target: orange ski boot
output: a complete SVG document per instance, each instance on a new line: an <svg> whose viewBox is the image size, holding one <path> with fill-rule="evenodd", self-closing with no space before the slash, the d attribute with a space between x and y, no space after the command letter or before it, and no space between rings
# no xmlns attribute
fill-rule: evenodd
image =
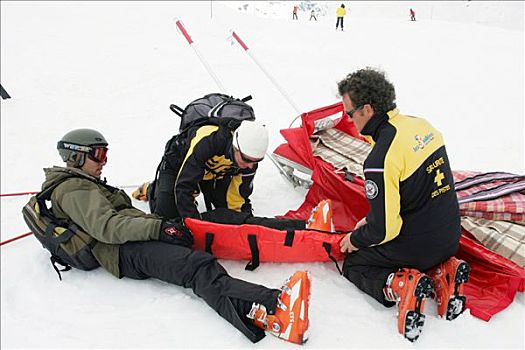
<svg viewBox="0 0 525 350"><path fill-rule="evenodd" d="M317 206L313 209L310 217L305 228L310 229L333 232L334 230L331 206L332 208L331 200L329 199L320 201Z"/></svg>
<svg viewBox="0 0 525 350"><path fill-rule="evenodd" d="M435 290L433 296L437 303L438 307L438 313L440 317L446 317L447 320L452 320L458 317L465 310L466 304L466 298L464 294L464 283L468 281L470 272L470 266L465 261L452 257L432 269L428 273L433 281Z"/></svg>
<svg viewBox="0 0 525 350"><path fill-rule="evenodd" d="M310 281L309 272L305 271L298 271L287 280L281 288L282 291L278 298L278 304L274 315L269 315L264 305L254 303L247 317L253 320L254 324L276 336L287 341L298 344L303 344L308 340L309 314Z"/></svg>
<svg viewBox="0 0 525 350"><path fill-rule="evenodd" d="M424 325L425 318L424 309L425 298L429 297L432 291L432 281L430 277L414 269L403 268L397 272L390 274L383 290L386 300L398 303L398 329L399 333L412 342L418 339Z"/></svg>

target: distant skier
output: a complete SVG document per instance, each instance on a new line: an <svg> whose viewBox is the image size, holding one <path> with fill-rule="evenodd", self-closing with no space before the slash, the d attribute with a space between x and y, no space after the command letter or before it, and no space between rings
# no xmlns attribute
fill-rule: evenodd
<svg viewBox="0 0 525 350"><path fill-rule="evenodd" d="M411 21L416 21L416 18L414 10L411 8L410 9L410 15Z"/></svg>
<svg viewBox="0 0 525 350"><path fill-rule="evenodd" d="M293 20L298 20L297 12L298 10L298 6L294 6L293 11Z"/></svg>
<svg viewBox="0 0 525 350"><path fill-rule="evenodd" d="M336 11L337 20L336 25L336 31L338 28L340 23L341 27L341 30L344 31L344 27L343 23L345 14L346 16L346 11L345 6L346 5L342 4L341 5Z"/></svg>
<svg viewBox="0 0 525 350"><path fill-rule="evenodd" d="M316 20L314 21L317 21L317 19L315 15L315 10L312 10L311 13L310 19L309 19L311 22L312 18Z"/></svg>

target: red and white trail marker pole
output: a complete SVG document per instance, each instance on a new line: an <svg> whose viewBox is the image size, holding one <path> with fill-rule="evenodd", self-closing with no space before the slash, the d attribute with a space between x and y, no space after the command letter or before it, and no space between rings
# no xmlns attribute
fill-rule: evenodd
<svg viewBox="0 0 525 350"><path fill-rule="evenodd" d="M213 71L198 49L196 45L193 41L191 37L188 33L185 27L181 21L175 18L175 23L179 32L184 36L190 46L194 51L205 68L209 74L213 79L219 88L221 92L226 93L226 90L219 79Z"/></svg>
<svg viewBox="0 0 525 350"><path fill-rule="evenodd" d="M0 242L0 246L4 245L17 240L28 236L32 234L32 232L29 232L22 234L7 240Z"/></svg>
<svg viewBox="0 0 525 350"><path fill-rule="evenodd" d="M178 31L184 36L188 43L194 50L196 54L210 75L215 81L220 90L224 93L226 93L226 90L220 81L199 51L195 44L188 33L186 29L180 20L175 19L175 21ZM235 33L232 33L236 39L250 55L256 62L259 66L266 74L278 88L279 90L287 99L293 106L300 115L300 111L286 94L279 86L273 77L270 76L251 54L248 50L247 46L240 39ZM267 156L278 169L281 174L286 177L286 170L276 161L272 155L267 152L266 153Z"/></svg>
<svg viewBox="0 0 525 350"><path fill-rule="evenodd" d="M288 94L279 84L275 79L262 65L252 53L248 47L235 31L232 31L232 36L239 44L243 49L257 65L279 91L283 96L300 116L302 112L296 104Z"/></svg>

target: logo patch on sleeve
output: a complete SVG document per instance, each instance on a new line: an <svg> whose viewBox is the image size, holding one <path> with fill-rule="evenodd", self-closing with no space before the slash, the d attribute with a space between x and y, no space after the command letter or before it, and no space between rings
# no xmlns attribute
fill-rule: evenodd
<svg viewBox="0 0 525 350"><path fill-rule="evenodd" d="M374 181L370 180L366 180L364 185L366 196L369 200L376 198L379 190L377 185Z"/></svg>

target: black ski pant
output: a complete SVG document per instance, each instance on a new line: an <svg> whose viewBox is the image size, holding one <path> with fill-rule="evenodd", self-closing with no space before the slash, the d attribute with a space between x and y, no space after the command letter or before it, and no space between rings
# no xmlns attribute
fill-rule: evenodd
<svg viewBox="0 0 525 350"><path fill-rule="evenodd" d="M254 343L262 339L265 335L264 331L254 325L246 316L250 310L253 302L263 304L270 314L274 314L277 304L277 299L281 290L268 288L231 277L212 255L201 251L194 251L188 248L157 241L146 241L142 242L129 242L120 246L119 259L120 276L135 279L146 279L152 277L173 284L187 288L191 288L196 295L204 299L208 305L250 339Z"/></svg>
<svg viewBox="0 0 525 350"><path fill-rule="evenodd" d="M336 28L336 30L339 26L339 24L341 25L341 29L345 28L344 27L343 23L344 19L344 17L337 17Z"/></svg>
<svg viewBox="0 0 525 350"><path fill-rule="evenodd" d="M387 278L390 274L397 271L401 268L414 268L424 272L452 256L456 253L458 246L458 242L452 242L446 246L437 248L436 245L428 244L417 249L418 244L416 243L408 247L404 244L401 246L394 241L382 245L365 248L358 250L347 255L343 265L343 275L361 290L369 295L388 308L396 304L385 300L383 292Z"/></svg>
<svg viewBox="0 0 525 350"><path fill-rule="evenodd" d="M306 228L306 223L304 220L292 219L281 219L261 217L257 217L253 216L249 213L238 212L227 208L220 208L208 211L201 214L203 220L216 223L225 224L241 225L242 224L249 224L262 226L279 230L285 230L289 229L294 230L302 230Z"/></svg>

